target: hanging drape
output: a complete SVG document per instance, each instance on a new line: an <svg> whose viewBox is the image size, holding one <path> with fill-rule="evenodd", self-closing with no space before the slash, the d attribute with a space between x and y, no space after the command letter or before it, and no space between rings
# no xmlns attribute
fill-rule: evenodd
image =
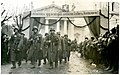
<svg viewBox="0 0 120 75"><path fill-rule="evenodd" d="M100 26L99 28L100 24L100 17L96 17L96 19L88 26L90 30L96 38L97 37L98 37L100 33ZM87 24L92 21L95 17L84 17L85 20Z"/></svg>

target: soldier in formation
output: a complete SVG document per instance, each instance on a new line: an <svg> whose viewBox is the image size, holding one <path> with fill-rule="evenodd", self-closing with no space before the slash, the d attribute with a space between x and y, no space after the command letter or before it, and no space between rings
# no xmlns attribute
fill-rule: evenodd
<svg viewBox="0 0 120 75"><path fill-rule="evenodd" d="M12 35L10 41L10 49L11 57L11 61L13 66L10 68L12 69L16 68L16 62L18 62L18 65L20 68L21 64L22 57L21 52L22 54L21 48L20 48L22 44L20 43L21 39L21 34L19 33L17 28L14 29L15 34Z"/></svg>
<svg viewBox="0 0 120 75"><path fill-rule="evenodd" d="M32 28L33 34L30 38L31 45L29 50L28 53L28 60L31 60L31 64L34 66L30 68L32 69L36 67L36 61L39 60L38 66L42 65L41 64L42 54L42 48L43 44L42 46L43 42L42 44L42 38L41 34L38 34L38 30L37 26L34 26L33 30Z"/></svg>

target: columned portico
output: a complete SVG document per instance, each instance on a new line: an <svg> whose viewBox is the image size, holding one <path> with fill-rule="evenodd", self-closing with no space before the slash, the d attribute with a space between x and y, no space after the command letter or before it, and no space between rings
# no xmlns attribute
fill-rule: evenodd
<svg viewBox="0 0 120 75"><path fill-rule="evenodd" d="M45 33L48 33L49 31L48 27L49 29L49 26L47 25L45 27ZM49 19L46 19L45 24L50 24L49 23Z"/></svg>

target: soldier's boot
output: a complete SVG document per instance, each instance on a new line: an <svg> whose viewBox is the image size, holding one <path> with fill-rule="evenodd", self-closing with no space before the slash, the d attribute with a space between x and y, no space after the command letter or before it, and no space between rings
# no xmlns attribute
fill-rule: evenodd
<svg viewBox="0 0 120 75"><path fill-rule="evenodd" d="M58 65L58 61L55 61L55 66L57 69Z"/></svg>
<svg viewBox="0 0 120 75"><path fill-rule="evenodd" d="M15 69L16 67L16 65L15 61L12 61L13 68L12 66L11 69Z"/></svg>
<svg viewBox="0 0 120 75"><path fill-rule="evenodd" d="M60 65L62 63L62 59L60 57Z"/></svg>
<svg viewBox="0 0 120 75"><path fill-rule="evenodd" d="M68 56L68 60L69 62L69 58Z"/></svg>
<svg viewBox="0 0 120 75"><path fill-rule="evenodd" d="M32 61L33 67L30 68L33 69L35 68L35 65L36 61Z"/></svg>
<svg viewBox="0 0 120 75"><path fill-rule="evenodd" d="M41 59L39 59L38 66L41 66Z"/></svg>
<svg viewBox="0 0 120 75"><path fill-rule="evenodd" d="M27 60L26 58L26 62L27 64Z"/></svg>
<svg viewBox="0 0 120 75"><path fill-rule="evenodd" d="M67 58L65 56L65 63L67 63Z"/></svg>
<svg viewBox="0 0 120 75"><path fill-rule="evenodd" d="M44 58L44 63L42 64L46 64L46 58Z"/></svg>
<svg viewBox="0 0 120 75"><path fill-rule="evenodd" d="M53 69L53 62L50 62L50 66L49 69Z"/></svg>
<svg viewBox="0 0 120 75"><path fill-rule="evenodd" d="M27 59L26 57L25 60L26 64L28 60Z"/></svg>
<svg viewBox="0 0 120 75"><path fill-rule="evenodd" d="M19 68L21 65L21 61L19 61L18 64Z"/></svg>

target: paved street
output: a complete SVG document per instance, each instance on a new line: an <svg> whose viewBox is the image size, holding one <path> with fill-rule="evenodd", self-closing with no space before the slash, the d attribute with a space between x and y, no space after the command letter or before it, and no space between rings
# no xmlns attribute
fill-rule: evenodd
<svg viewBox="0 0 120 75"><path fill-rule="evenodd" d="M50 69L49 68L48 62L46 65L43 65L43 60L42 63L41 68L37 67L34 69L30 69L31 65L30 62L26 63L24 61L21 63L23 63L21 67L22 68L18 68L18 66L16 69L12 70L10 69L11 65L10 64L6 65L2 65L1 72L3 74L10 74L8 73L17 74L97 74L104 73L104 71L102 69L98 68L94 65L90 65L88 61L89 60L85 60L82 58L80 58L80 54L76 52L71 52L71 54L70 61L65 64L64 61L62 63L58 68Z"/></svg>

